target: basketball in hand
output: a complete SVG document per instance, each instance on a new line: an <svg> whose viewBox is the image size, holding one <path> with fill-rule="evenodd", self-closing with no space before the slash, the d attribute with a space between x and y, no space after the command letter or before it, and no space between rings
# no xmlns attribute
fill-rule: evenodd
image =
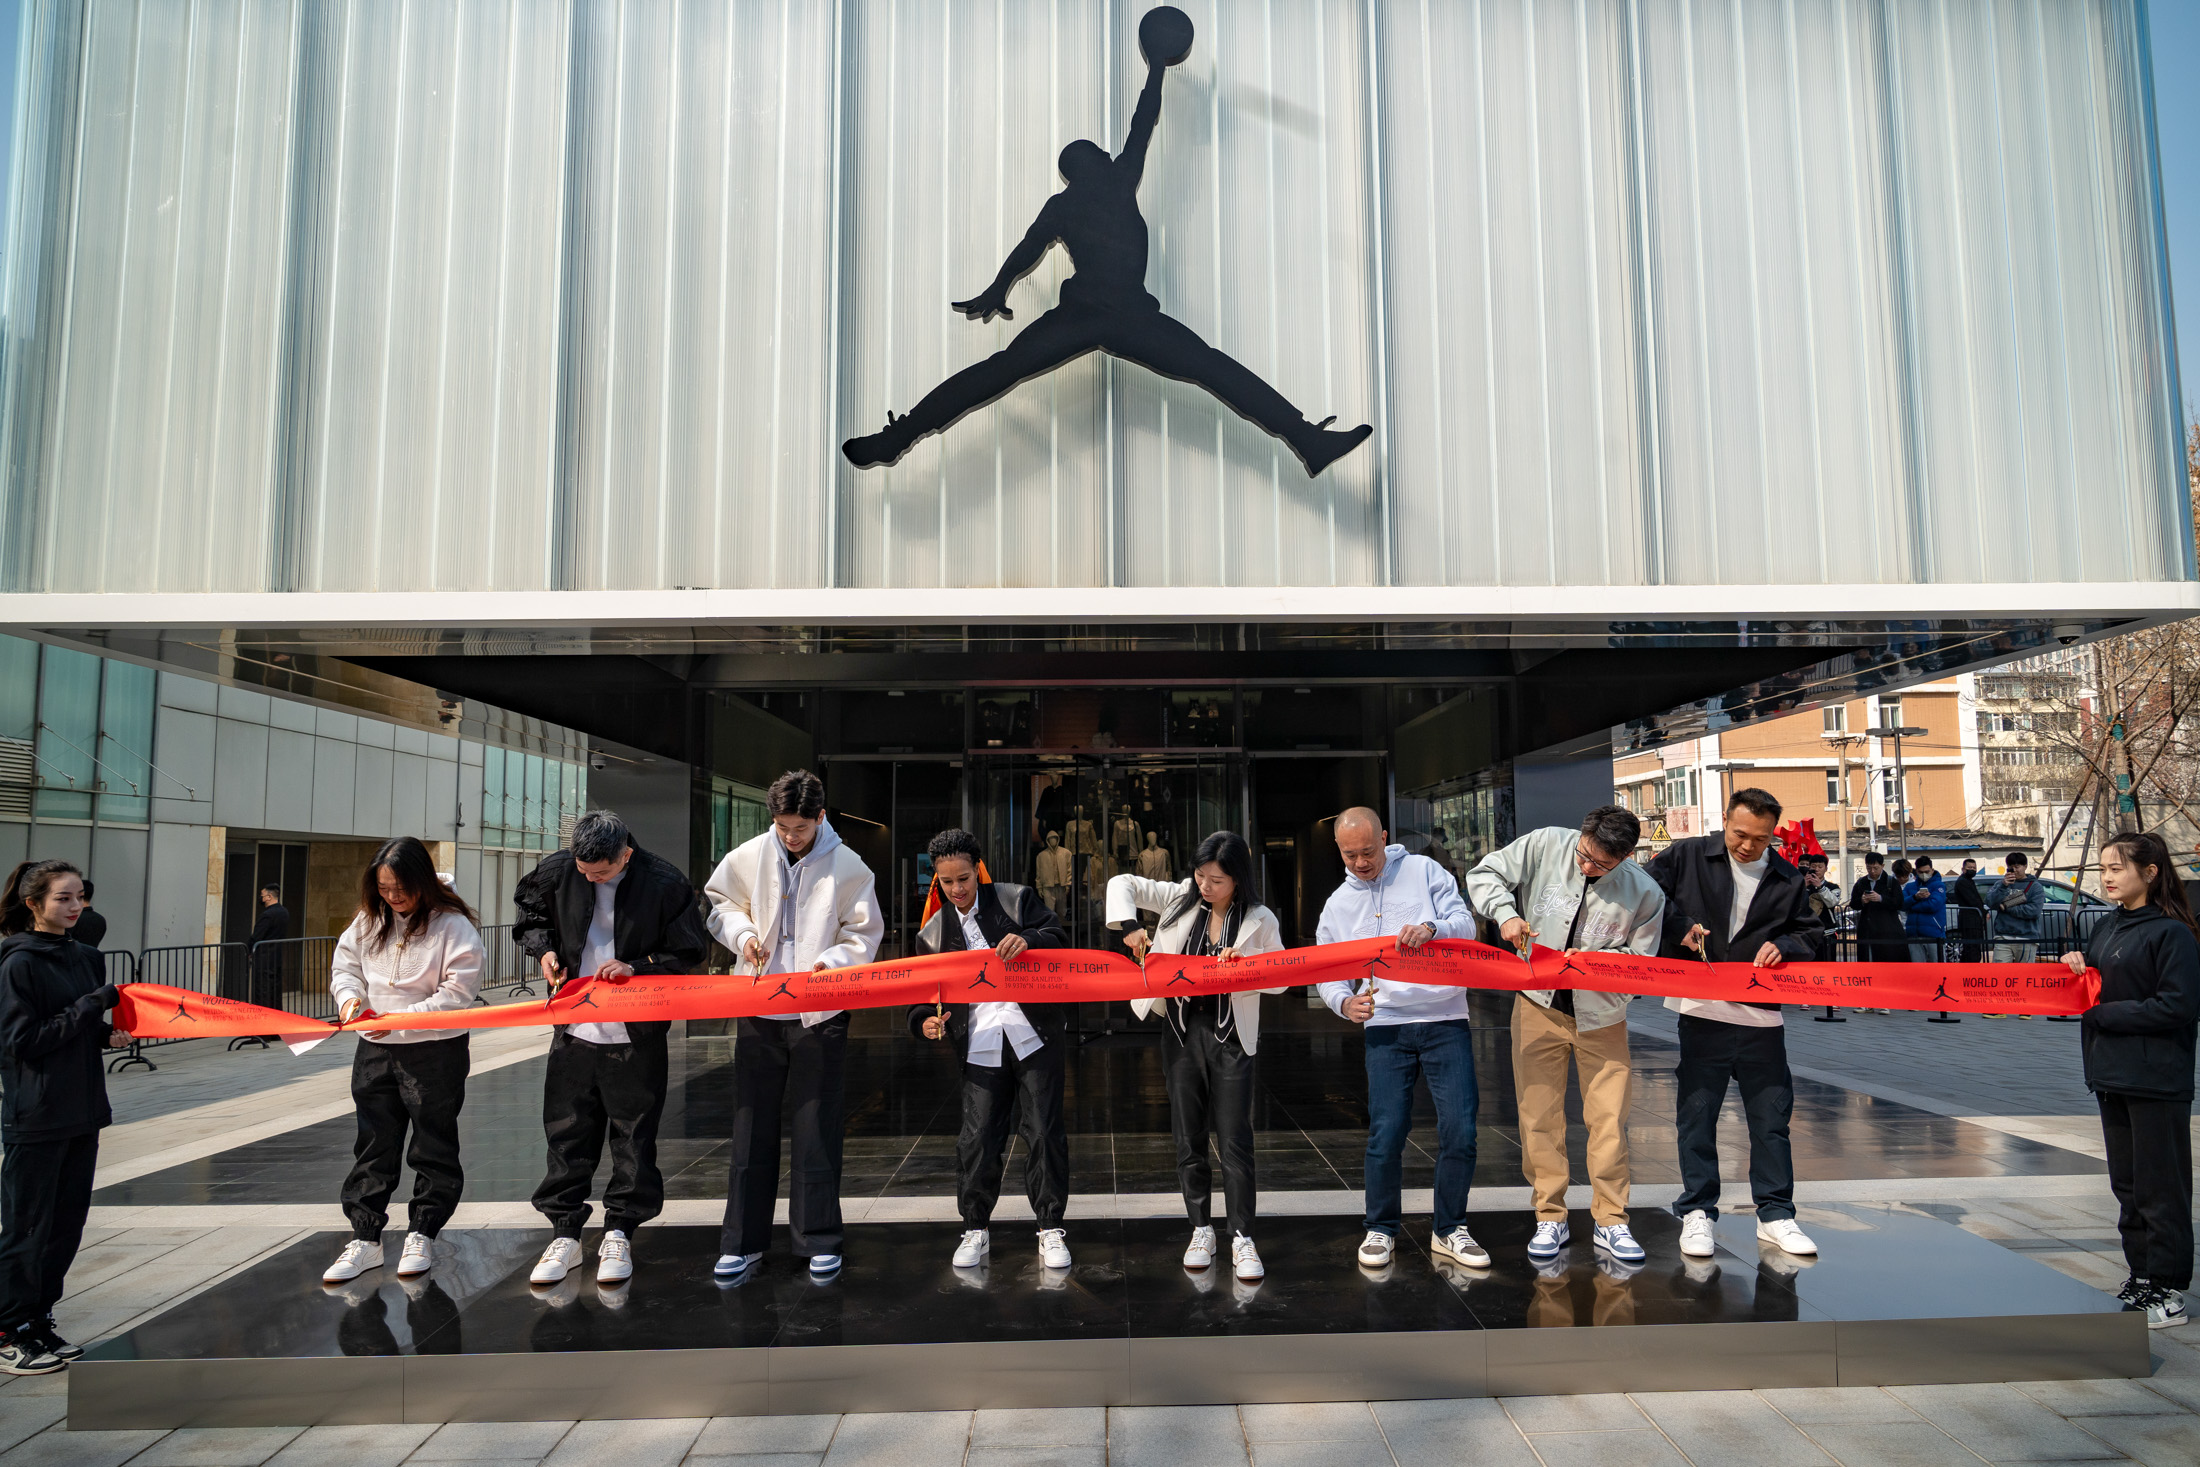
<svg viewBox="0 0 2200 1467"><path fill-rule="evenodd" d="M1160 6L1146 13L1139 24L1139 37L1142 53L1150 64L1173 66L1185 61L1193 45L1194 27L1190 17L1183 11L1173 6Z"/></svg>

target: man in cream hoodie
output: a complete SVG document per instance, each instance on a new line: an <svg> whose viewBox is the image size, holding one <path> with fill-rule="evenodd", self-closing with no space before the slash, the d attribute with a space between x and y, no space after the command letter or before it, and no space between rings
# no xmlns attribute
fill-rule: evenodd
<svg viewBox="0 0 2200 1467"><path fill-rule="evenodd" d="M797 1016L738 1018L735 1051L735 1100L727 1201L715 1277L728 1281L742 1279L761 1257L769 1239L778 1184L781 1118L791 1113L793 1123L789 1210L793 1245L816 1278L830 1278L841 1266L843 1227L840 1202L844 1117L843 1077L849 1018L845 1011L822 1011ZM823 783L807 770L786 772L771 784L765 800L773 827L726 855L706 884L711 935L735 954L740 973L779 974L858 966L874 961L883 929L873 874L825 820Z"/></svg>
<svg viewBox="0 0 2200 1467"><path fill-rule="evenodd" d="M1386 979L1376 968L1363 980L1322 983L1317 990L1334 1012L1365 1027L1365 1060L1369 1091L1369 1131L1365 1159L1366 1233L1357 1254L1364 1267L1381 1268L1391 1262L1402 1220L1402 1159L1411 1126L1415 1079L1425 1077L1437 1115L1438 1151L1434 1191L1434 1252L1470 1267L1487 1267L1491 1258L1474 1240L1464 1217L1476 1159L1476 1115L1478 1104L1466 992L1458 987L1415 984ZM1361 806L1338 815L1333 830L1348 876L1326 902L1316 931L1319 944L1392 936L1408 951L1436 938L1471 939L1474 919L1453 878L1430 859L1389 843L1379 815Z"/></svg>
<svg viewBox="0 0 2200 1467"><path fill-rule="evenodd" d="M1539 1263L1557 1258L1570 1241L1566 1199L1570 1178L1565 1107L1569 1055L1577 1071L1583 1102L1595 1248L1622 1264L1641 1264L1646 1256L1628 1226L1630 1065L1625 994L1563 989L1521 992L1514 1000L1511 1030L1524 1170L1536 1197L1537 1227L1526 1252ZM1665 902L1659 885L1631 858L1641 835L1638 818L1622 807L1604 806L1591 811L1578 828L1550 827L1531 831L1481 860L1466 876L1467 893L1477 913L1498 924L1502 940L1525 954L1531 942L1562 951L1626 951L1652 956L1660 945Z"/></svg>

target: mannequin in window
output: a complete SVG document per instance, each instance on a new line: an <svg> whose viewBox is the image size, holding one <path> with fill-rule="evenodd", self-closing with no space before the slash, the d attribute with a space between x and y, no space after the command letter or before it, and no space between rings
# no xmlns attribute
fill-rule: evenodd
<svg viewBox="0 0 2200 1467"><path fill-rule="evenodd" d="M1138 822L1126 808L1111 824L1109 830L1109 853L1126 866L1136 859L1140 850L1142 832Z"/></svg>
<svg viewBox="0 0 2200 1467"><path fill-rule="evenodd" d="M1063 835L1065 846L1072 856L1085 856L1095 854L1100 850L1099 838L1092 821L1086 818L1084 805L1077 805L1073 811L1073 817L1068 823Z"/></svg>
<svg viewBox="0 0 2200 1467"><path fill-rule="evenodd" d="M1158 832L1147 832L1145 838L1145 848L1137 855L1136 874L1145 880L1167 882L1173 880L1172 856L1168 849L1158 845Z"/></svg>
<svg viewBox="0 0 2200 1467"><path fill-rule="evenodd" d="M1037 855L1035 866L1035 884L1047 909L1059 913L1062 909L1061 904L1074 880L1074 859L1069 849L1062 845L1060 832L1049 830L1045 837L1045 847Z"/></svg>

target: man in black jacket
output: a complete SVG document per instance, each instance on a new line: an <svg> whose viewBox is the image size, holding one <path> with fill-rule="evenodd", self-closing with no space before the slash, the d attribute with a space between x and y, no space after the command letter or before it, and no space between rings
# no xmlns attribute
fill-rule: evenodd
<svg viewBox="0 0 2200 1467"><path fill-rule="evenodd" d="M281 902L279 886L271 883L260 887L258 894L260 909L248 938L248 949L252 980L251 1002L267 1007L281 1007L283 956L287 949L265 946L290 937L290 914Z"/></svg>
<svg viewBox="0 0 2200 1467"><path fill-rule="evenodd" d="M1049 1269L1067 1269L1071 1263L1062 1224L1068 1196L1068 1153L1062 1109L1065 1074L1065 1027L1073 1005L998 1003L912 1006L909 1027L926 1038L953 1042L963 1069L962 1121L957 1146L958 1201L965 1230L952 1260L957 1268L984 1264L990 1253L989 1221L1000 1191L1011 1122L1021 1097L1026 1191L1038 1221L1040 1261ZM928 846L941 903L919 931L918 946L928 953L992 949L1004 965L1029 948L1064 947L1069 939L1061 923L1030 888L982 880L980 846L969 832L954 828L936 835Z"/></svg>
<svg viewBox="0 0 2200 1467"><path fill-rule="evenodd" d="M1876 850L1865 854L1865 874L1858 878L1851 891L1849 905L1856 915L1857 960L1869 963L1908 962L1907 941L1903 931L1901 912L1901 884L1887 872L1883 855Z"/></svg>
<svg viewBox="0 0 2200 1467"><path fill-rule="evenodd" d="M608 1134L613 1172L604 1194L605 1230L599 1245L598 1282L616 1284L632 1276L631 1232L661 1211L664 1187L656 1161L656 1135L667 1087L667 1022L576 1024L556 1027L545 1073L544 1126L548 1143L547 1173L532 1202L551 1221L556 1235L530 1275L535 1284L557 1284L582 1258L580 1235L590 1215L588 1196ZM616 981L637 973L699 971L710 947L691 884L679 868L635 845L624 822L608 809L584 813L575 824L570 848L550 854L515 889L514 941L539 967L551 993L567 979L596 976Z"/></svg>
<svg viewBox="0 0 2200 1467"><path fill-rule="evenodd" d="M1794 1096L1778 1005L1668 998L1665 1007L1679 1012L1677 1142L1684 1189L1673 1210L1683 1219L1681 1250L1692 1257L1712 1256L1721 1183L1716 1140L1717 1118L1730 1082L1739 1087L1751 1140L1750 1174L1760 1239L1795 1254L1814 1254L1817 1248L1794 1221L1793 1172L1788 1130ZM1769 966L1813 957L1815 921L1801 874L1772 848L1782 807L1763 789L1746 788L1731 795L1720 835L1677 840L1651 860L1648 870L1668 896L1660 956Z"/></svg>

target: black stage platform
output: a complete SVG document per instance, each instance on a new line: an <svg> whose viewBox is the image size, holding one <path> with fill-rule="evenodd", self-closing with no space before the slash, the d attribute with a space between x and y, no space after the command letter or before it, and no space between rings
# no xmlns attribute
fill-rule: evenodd
<svg viewBox="0 0 2200 1467"><path fill-rule="evenodd" d="M1355 1400L1652 1390L1935 1383L2143 1376L2150 1370L2144 1321L2098 1291L1950 1225L1893 1205L1837 1204L1805 1210L1823 1253L1814 1263L1759 1248L1750 1216L1722 1218L1716 1259L1682 1260L1672 1217L1644 1209L1632 1221L1652 1259L1637 1270L1597 1262L1578 1214L1571 1256L1539 1271L1525 1256L1528 1216L1479 1213L1473 1222L1494 1266L1470 1271L1431 1257L1425 1223L1410 1232L1391 1267L1364 1271L1351 1258L1359 1231L1351 1218L1272 1218L1261 1229L1270 1276L1257 1287L1181 1269L1181 1221L1071 1221L1076 1268L1056 1276L1038 1266L1030 1227L996 1227L992 1266L962 1274L948 1266L955 1224L852 1226L844 1272L821 1285L779 1246L747 1283L722 1288L711 1280L716 1228L652 1227L638 1235L636 1279L606 1290L581 1271L553 1290L528 1285L540 1231L447 1231L433 1275L405 1283L384 1272L329 1290L317 1278L342 1236L317 1234L99 1347L69 1371L71 1429L661 1417L959 1408Z"/></svg>

